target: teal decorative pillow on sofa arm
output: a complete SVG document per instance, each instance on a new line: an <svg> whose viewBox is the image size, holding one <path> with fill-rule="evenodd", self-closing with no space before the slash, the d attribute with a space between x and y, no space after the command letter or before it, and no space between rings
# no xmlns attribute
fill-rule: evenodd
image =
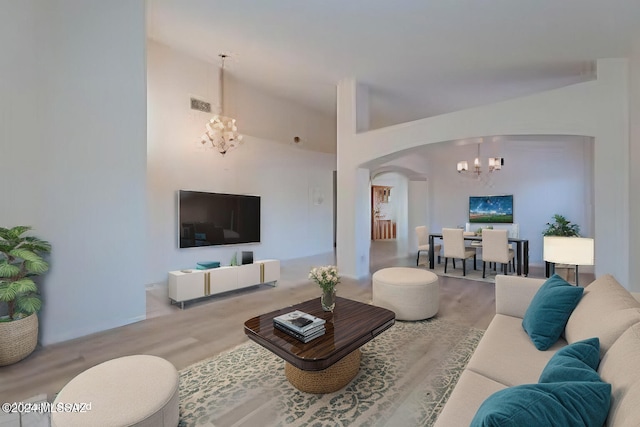
<svg viewBox="0 0 640 427"><path fill-rule="evenodd" d="M562 333L569 317L582 296L584 288L573 286L556 274L551 277L541 286L528 307L522 322L523 327L538 350L547 350L556 342Z"/></svg>
<svg viewBox="0 0 640 427"><path fill-rule="evenodd" d="M479 408L469 427L547 427L551 426L574 427L602 427L607 417L609 409L611 392L611 385L603 382L568 382L541 384L526 384L501 390L488 397Z"/></svg>

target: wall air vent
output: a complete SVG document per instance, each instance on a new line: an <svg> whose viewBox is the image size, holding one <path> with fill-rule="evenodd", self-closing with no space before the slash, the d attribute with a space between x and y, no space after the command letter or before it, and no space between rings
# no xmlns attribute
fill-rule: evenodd
<svg viewBox="0 0 640 427"><path fill-rule="evenodd" d="M211 111L211 104L209 103L192 97L190 100L191 105L191 109L198 110L204 112L210 113Z"/></svg>

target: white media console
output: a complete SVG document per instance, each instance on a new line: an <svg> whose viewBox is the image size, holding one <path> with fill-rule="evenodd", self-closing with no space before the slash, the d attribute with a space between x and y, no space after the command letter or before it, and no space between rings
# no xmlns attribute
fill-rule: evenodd
<svg viewBox="0 0 640 427"><path fill-rule="evenodd" d="M273 283L274 287L280 276L280 260L260 260L249 264L234 266L224 266L212 269L200 270L182 270L169 272L168 283L168 289L169 297L172 302L181 303L181 308L184 308L184 302L195 299L265 283Z"/></svg>

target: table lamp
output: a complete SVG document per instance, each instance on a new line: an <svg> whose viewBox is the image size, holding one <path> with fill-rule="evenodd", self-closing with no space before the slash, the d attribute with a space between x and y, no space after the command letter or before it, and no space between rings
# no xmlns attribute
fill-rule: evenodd
<svg viewBox="0 0 640 427"><path fill-rule="evenodd" d="M543 257L545 261L555 264L558 263L571 265L575 266L575 271L576 285L579 285L578 270L579 265L594 265L594 239L590 238L554 236L545 236L543 240Z"/></svg>

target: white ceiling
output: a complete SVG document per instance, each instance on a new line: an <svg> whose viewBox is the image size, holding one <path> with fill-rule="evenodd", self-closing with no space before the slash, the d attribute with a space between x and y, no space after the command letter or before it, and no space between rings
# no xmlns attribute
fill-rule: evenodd
<svg viewBox="0 0 640 427"><path fill-rule="evenodd" d="M640 46L640 0L290 0L147 0L148 14L147 32L150 38L219 65L218 53L231 54L224 69L241 81L319 110L329 115L335 115L335 86L340 79L352 77L369 86L373 127L385 126L515 97L591 78L592 61L599 58L628 56L634 44Z"/></svg>

